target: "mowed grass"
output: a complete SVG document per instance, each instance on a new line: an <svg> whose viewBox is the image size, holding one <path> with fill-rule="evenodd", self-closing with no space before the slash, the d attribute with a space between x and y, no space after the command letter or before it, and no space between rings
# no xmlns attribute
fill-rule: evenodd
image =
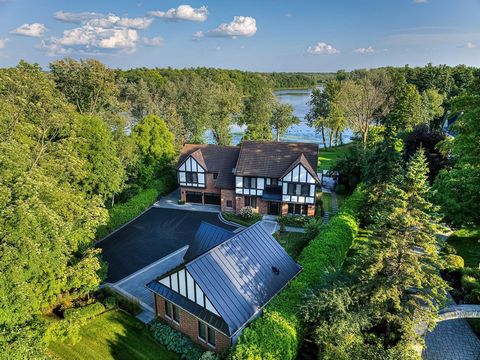
<svg viewBox="0 0 480 360"><path fill-rule="evenodd" d="M454 247L457 251L457 255L461 256L464 259L466 267L478 267L480 263L480 229L463 229L454 232L448 239L447 243Z"/></svg>
<svg viewBox="0 0 480 360"><path fill-rule="evenodd" d="M174 353L167 350L153 339L150 335L145 325L133 317L120 311L109 311L95 318L82 328L81 332L82 336L81 340L77 343L73 345L67 341L53 343L49 345L49 351L54 359L74 360L93 359L106 360L110 359L121 360L148 360L152 359L173 360L178 360L179 356Z"/></svg>
<svg viewBox="0 0 480 360"><path fill-rule="evenodd" d="M317 168L320 173L323 170L329 170L337 158L343 156L353 144L347 144L345 145L339 146L332 149L322 149L319 151L318 164Z"/></svg>
<svg viewBox="0 0 480 360"><path fill-rule="evenodd" d="M278 241L280 244L293 259L296 260L302 251L305 246L309 243L310 239L305 233L285 232L281 232L278 236Z"/></svg>

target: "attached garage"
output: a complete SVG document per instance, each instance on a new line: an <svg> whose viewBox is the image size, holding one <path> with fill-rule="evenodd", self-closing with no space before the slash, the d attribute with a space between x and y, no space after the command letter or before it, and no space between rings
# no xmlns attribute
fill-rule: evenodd
<svg viewBox="0 0 480 360"><path fill-rule="evenodd" d="M221 195L217 193L205 193L204 196L204 200L205 204L220 205L221 205Z"/></svg>
<svg viewBox="0 0 480 360"><path fill-rule="evenodd" d="M198 203L202 204L202 192L198 192L188 191L186 193L186 202L193 203Z"/></svg>

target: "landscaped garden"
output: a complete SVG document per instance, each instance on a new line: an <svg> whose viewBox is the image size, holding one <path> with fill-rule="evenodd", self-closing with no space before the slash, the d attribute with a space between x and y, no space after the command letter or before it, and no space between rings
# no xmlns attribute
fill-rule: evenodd
<svg viewBox="0 0 480 360"><path fill-rule="evenodd" d="M166 349L152 338L144 324L132 316L119 310L111 310L96 317L87 323L81 330L81 338L79 342L72 344L68 341L62 342L55 342L49 345L49 351L54 358L67 360L96 359L109 360L107 359L144 360L150 359L175 360L179 359L178 355Z"/></svg>
<svg viewBox="0 0 480 360"><path fill-rule="evenodd" d="M341 157L346 154L348 150L352 145L351 144L342 145L331 149L323 149L319 151L318 156L318 165L317 169L320 173L323 170L329 170L337 158Z"/></svg>
<svg viewBox="0 0 480 360"><path fill-rule="evenodd" d="M239 224L243 226L248 227L254 224L262 219L262 215L254 212L250 207L244 207L239 213L227 212L222 212L222 216L225 220L233 222Z"/></svg>

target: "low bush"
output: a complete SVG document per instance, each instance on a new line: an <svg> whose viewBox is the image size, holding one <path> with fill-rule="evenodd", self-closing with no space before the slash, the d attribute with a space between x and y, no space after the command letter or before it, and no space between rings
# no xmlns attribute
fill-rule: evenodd
<svg viewBox="0 0 480 360"><path fill-rule="evenodd" d="M98 299L103 302L106 307L110 309L110 308L117 307L129 313L134 316L138 315L142 310L138 299L128 297L120 293L109 287L105 287L100 290L98 295Z"/></svg>
<svg viewBox="0 0 480 360"><path fill-rule="evenodd" d="M248 220L252 219L255 213L254 214L253 208L249 206L245 206L239 211L239 215L242 219L247 220Z"/></svg>
<svg viewBox="0 0 480 360"><path fill-rule="evenodd" d="M252 217L251 218L247 220L241 217L241 216L231 212L222 212L222 217L227 220L244 226L248 227L261 220L262 218L263 217L259 214L255 213L254 212Z"/></svg>
<svg viewBox="0 0 480 360"><path fill-rule="evenodd" d="M463 268L464 266L464 261L462 257L457 255L452 254L448 254L443 256L443 258L445 262L445 268L450 269L454 269Z"/></svg>
<svg viewBox="0 0 480 360"><path fill-rule="evenodd" d="M169 173L162 177L152 182L150 186L137 194L125 202L115 205L108 211L109 217L107 224L99 227L97 231L97 238L102 238L104 237L117 228L133 219L144 211L155 202L160 195L170 192L175 187L175 178Z"/></svg>
<svg viewBox="0 0 480 360"><path fill-rule="evenodd" d="M157 321L149 328L153 338L168 349L180 355L182 359L189 360L197 360L202 358L202 350L187 337L169 326L159 321Z"/></svg>
<svg viewBox="0 0 480 360"><path fill-rule="evenodd" d="M179 205L184 205L186 203L185 200L179 199L178 202Z"/></svg>
<svg viewBox="0 0 480 360"><path fill-rule="evenodd" d="M306 216L298 215L291 215L287 216L278 216L277 219L278 223L279 222L280 226L304 227L305 226L310 222L310 218Z"/></svg>
<svg viewBox="0 0 480 360"><path fill-rule="evenodd" d="M105 307L100 301L83 307L66 309L63 314L64 319L58 320L52 320L48 326L45 335L45 339L47 343L55 341L69 341L73 344L77 343L81 337L80 331L82 326L86 324L89 320L102 313L107 309Z"/></svg>
<svg viewBox="0 0 480 360"><path fill-rule="evenodd" d="M335 271L340 269L359 229L358 214L364 201L364 193L357 189L346 201L337 215L331 219L329 223L322 226L317 236L311 240L301 253L298 261L304 270L290 284L285 290L276 297L272 301L265 309L263 315L245 329L239 339L237 344L232 350L231 355L233 359L276 359L289 360L295 358L303 336L301 324L298 315L298 308L302 301L305 291L309 288L319 285L322 281L322 277L329 271Z"/></svg>

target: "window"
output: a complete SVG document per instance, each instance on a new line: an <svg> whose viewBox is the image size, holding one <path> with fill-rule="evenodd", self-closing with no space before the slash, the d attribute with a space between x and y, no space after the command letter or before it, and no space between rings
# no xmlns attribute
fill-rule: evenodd
<svg viewBox="0 0 480 360"><path fill-rule="evenodd" d="M271 181L271 185L274 186L278 186L278 179L274 178L272 178Z"/></svg>
<svg viewBox="0 0 480 360"><path fill-rule="evenodd" d="M206 341L206 326L203 322L199 321L198 322L198 336L201 340Z"/></svg>
<svg viewBox="0 0 480 360"><path fill-rule="evenodd" d="M257 197L255 196L245 196L245 206L249 206L253 208L256 208L257 206Z"/></svg>
<svg viewBox="0 0 480 360"><path fill-rule="evenodd" d="M189 183L198 183L198 174L195 172L186 172L186 182Z"/></svg>
<svg viewBox="0 0 480 360"><path fill-rule="evenodd" d="M248 177L243 177L243 188L247 188L254 189L257 187L256 180L257 180L256 178Z"/></svg>
<svg viewBox="0 0 480 360"><path fill-rule="evenodd" d="M172 304L173 314L173 320L178 323L180 323L179 308L176 306Z"/></svg>
<svg viewBox="0 0 480 360"><path fill-rule="evenodd" d="M287 194L292 195L296 195L309 196L310 186L309 184L292 183L288 183L287 190Z"/></svg>
<svg viewBox="0 0 480 360"><path fill-rule="evenodd" d="M216 344L215 339L215 332L211 327L207 327L208 333L208 344L209 344L214 347L215 347Z"/></svg>
<svg viewBox="0 0 480 360"><path fill-rule="evenodd" d="M226 202L226 206L227 208L231 208L233 207L232 200L227 200Z"/></svg>
<svg viewBox="0 0 480 360"><path fill-rule="evenodd" d="M171 319L171 309L170 304L166 299L165 302L165 311L166 317Z"/></svg>
<svg viewBox="0 0 480 360"><path fill-rule="evenodd" d="M308 205L304 204L294 204L290 203L289 205L288 203L288 214L293 215L307 215L308 213Z"/></svg>
<svg viewBox="0 0 480 360"><path fill-rule="evenodd" d="M216 173L213 173L213 179L216 180L218 176L218 173L214 172Z"/></svg>

